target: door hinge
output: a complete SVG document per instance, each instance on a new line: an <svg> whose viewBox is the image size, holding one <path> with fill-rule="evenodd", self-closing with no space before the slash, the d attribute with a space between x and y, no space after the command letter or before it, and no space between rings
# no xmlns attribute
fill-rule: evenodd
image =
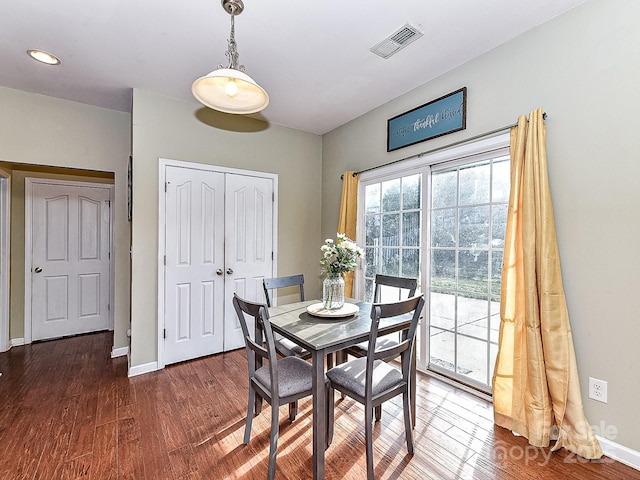
<svg viewBox="0 0 640 480"><path fill-rule="evenodd" d="M164 255L164 259L163 262L166 267L166 255Z"/></svg>
<svg viewBox="0 0 640 480"><path fill-rule="evenodd" d="M272 202L275 202L275 192L272 192Z"/></svg>
<svg viewBox="0 0 640 480"><path fill-rule="evenodd" d="M107 310L110 311L110 303L108 303L107 306Z"/></svg>
<svg viewBox="0 0 640 480"><path fill-rule="evenodd" d="M274 258L274 253L272 250L271 255L271 259L273 262Z"/></svg>
<svg viewBox="0 0 640 480"><path fill-rule="evenodd" d="M167 192L167 183L166 181L164 187L165 193Z"/></svg>
<svg viewBox="0 0 640 480"><path fill-rule="evenodd" d="M167 338L167 334L166 329L167 328L163 329L163 338L165 339Z"/></svg>

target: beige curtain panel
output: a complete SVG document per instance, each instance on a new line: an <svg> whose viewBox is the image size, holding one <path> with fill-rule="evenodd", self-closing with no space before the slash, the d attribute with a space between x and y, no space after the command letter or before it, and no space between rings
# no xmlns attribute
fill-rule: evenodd
<svg viewBox="0 0 640 480"><path fill-rule="evenodd" d="M346 236L355 241L356 237L357 205L358 184L359 174L353 171L345 171L342 177L343 181L338 226L337 233L344 233ZM345 296L351 297L353 292L354 272L350 272L345 277Z"/></svg>
<svg viewBox="0 0 640 480"><path fill-rule="evenodd" d="M511 129L511 186L503 262L501 292L501 320L498 352L493 380L493 391L495 423L526 437L533 446L546 447L555 439L552 452L563 447L587 459L601 458L602 450L584 414L573 342L563 287L553 211L548 181L546 153L546 128L543 122L543 111L539 109L530 113L528 123L526 116L520 116L517 125Z"/></svg>

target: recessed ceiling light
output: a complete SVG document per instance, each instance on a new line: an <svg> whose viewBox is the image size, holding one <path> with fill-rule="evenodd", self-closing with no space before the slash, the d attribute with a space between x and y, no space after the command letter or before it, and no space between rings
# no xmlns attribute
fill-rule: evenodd
<svg viewBox="0 0 640 480"><path fill-rule="evenodd" d="M31 49L27 51L28 55L34 59L40 62L50 65L59 65L61 62L59 58L52 54L42 50Z"/></svg>

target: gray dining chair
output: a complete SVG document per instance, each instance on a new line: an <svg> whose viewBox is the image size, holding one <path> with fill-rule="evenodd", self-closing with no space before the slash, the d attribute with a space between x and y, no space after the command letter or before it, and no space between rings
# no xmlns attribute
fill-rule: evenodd
<svg viewBox="0 0 640 480"><path fill-rule="evenodd" d="M409 298L414 296L417 288L417 279L415 278L389 276L378 274L375 277L375 283L373 303L382 303L382 296L383 288L386 292L390 288L396 289L394 301L402 300L402 295L406 292L405 298ZM368 340L347 348L346 353L355 357L363 357L367 355L368 347ZM381 347L390 346L398 343L393 334L381 337L377 340Z"/></svg>
<svg viewBox="0 0 640 480"><path fill-rule="evenodd" d="M243 444L249 444L252 424L256 406L256 395L271 405L271 424L268 472L267 478L271 480L275 477L279 422L279 409L281 405L289 404L289 420L293 422L297 412L297 403L299 399L312 395L312 365L298 357L290 356L278 359L276 354L273 334L266 305L247 301L234 294L233 304L241 325L245 342L248 366L249 390L247 414ZM251 336L246 318L250 316L261 331L265 341L258 343ZM327 402L327 415L333 417L333 402ZM328 395L328 380L325 389L325 395ZM268 365L261 365L264 359L268 360ZM327 446L331 440L327 435Z"/></svg>
<svg viewBox="0 0 640 480"><path fill-rule="evenodd" d="M337 390L364 405L367 476L369 480L374 480L373 449L373 440L372 429L374 409L395 396L402 394L407 449L410 454L414 454L412 416L410 398L411 359L414 347L416 330L424 304L424 296L420 295L394 303L372 304L371 319L372 324L369 338L367 356L353 359L328 370L326 375L329 380L329 398L333 398L333 391ZM398 316L407 314L412 315L409 329L399 342L393 346L383 347L377 342L380 319ZM328 436L333 434L333 416L329 416ZM389 363L388 359L401 357L400 369L393 363Z"/></svg>
<svg viewBox="0 0 640 480"><path fill-rule="evenodd" d="M417 278L400 277L376 274L373 303L382 303L382 295L384 290L385 296L385 302L389 297L389 293L393 294L393 300L400 300L403 298L409 298L414 296L417 288ZM357 358L366 357L368 350L368 340L347 348L344 352L347 356L350 355ZM399 334L389 334L376 339L379 348L387 348L398 344ZM376 421L381 420L382 408L376 408L375 417ZM395 289L395 292L389 292L390 289Z"/></svg>
<svg viewBox="0 0 640 480"><path fill-rule="evenodd" d="M268 278L263 279L263 286L267 307L271 307L273 303L271 296L272 291L283 288L298 287L300 297L300 301L304 301L304 278L303 273L291 276ZM311 353L296 343L279 335L275 335L275 343L276 351L283 356L296 356L305 359L310 359Z"/></svg>

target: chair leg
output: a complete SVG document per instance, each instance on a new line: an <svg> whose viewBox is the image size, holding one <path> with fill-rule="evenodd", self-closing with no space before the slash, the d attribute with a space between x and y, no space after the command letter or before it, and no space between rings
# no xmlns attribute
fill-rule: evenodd
<svg viewBox="0 0 640 480"><path fill-rule="evenodd" d="M244 444L248 444L250 439L251 434L252 420L254 416L255 401L256 401L254 389L250 385L249 390L248 400L247 415L246 421L245 432L243 442Z"/></svg>
<svg viewBox="0 0 640 480"><path fill-rule="evenodd" d="M409 393L406 389L403 395L403 402L404 418L407 448L409 454L414 454L413 430L412 419L412 414L410 402L410 397Z"/></svg>
<svg viewBox="0 0 640 480"><path fill-rule="evenodd" d="M271 421L270 444L268 471L268 480L274 480L276 469L276 462L279 427L279 402L274 398L272 402L272 417Z"/></svg>
<svg viewBox="0 0 640 480"><path fill-rule="evenodd" d="M334 396L334 389L327 384L326 388L327 398L327 421L326 444L327 449L332 442L334 432L334 405L335 401Z"/></svg>
<svg viewBox="0 0 640 480"><path fill-rule="evenodd" d="M339 365L346 362L348 360L348 356L344 350L341 350L336 352L336 365ZM340 392L341 396L341 400L342 399L346 398L346 395L342 392Z"/></svg>
<svg viewBox="0 0 640 480"><path fill-rule="evenodd" d="M334 353L328 353L326 357L326 366L327 370L333 368L334 364ZM336 365L337 363L337 351L336 353Z"/></svg>
<svg viewBox="0 0 640 480"><path fill-rule="evenodd" d="M263 400L261 396L257 395L255 399L255 415L257 415L261 413L262 408Z"/></svg>
<svg viewBox="0 0 640 480"><path fill-rule="evenodd" d="M375 414L375 421L380 421L382 413L382 406L381 404L375 407L374 406Z"/></svg>
<svg viewBox="0 0 640 480"><path fill-rule="evenodd" d="M365 432L366 452L367 474L367 480L374 480L373 450L373 434L372 436L373 428L372 424L373 422L373 408L368 401L369 405L365 407Z"/></svg>
<svg viewBox="0 0 640 480"><path fill-rule="evenodd" d="M293 402L289 403L289 419L291 423L295 420L298 410L298 401Z"/></svg>

